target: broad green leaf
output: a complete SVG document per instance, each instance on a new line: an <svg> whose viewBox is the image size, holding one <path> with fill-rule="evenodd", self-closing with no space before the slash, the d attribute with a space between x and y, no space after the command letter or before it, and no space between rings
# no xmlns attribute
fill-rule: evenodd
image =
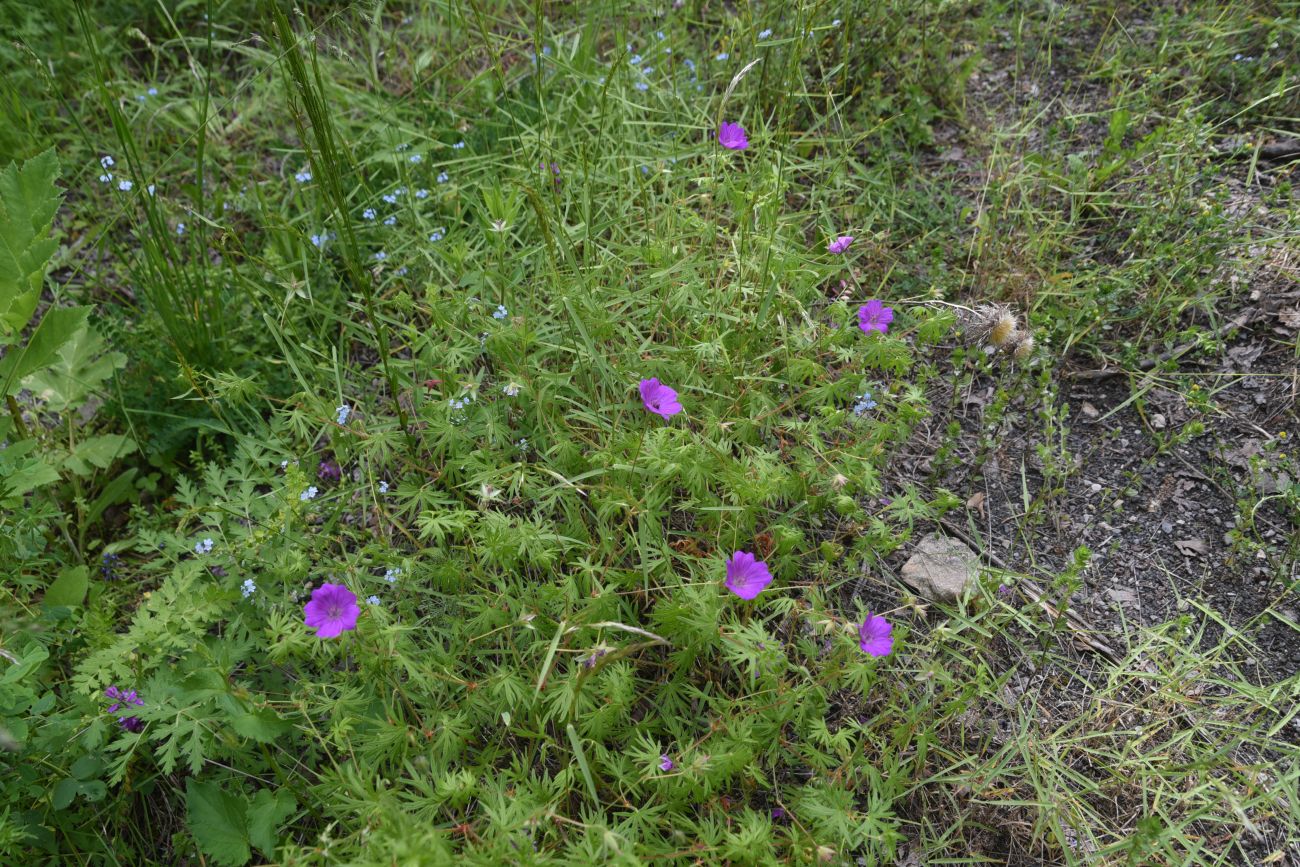
<svg viewBox="0 0 1300 867"><path fill-rule="evenodd" d="M231 726L235 732L243 736L262 743L270 743L292 728L291 724L280 718L272 709L262 709L251 712L241 713L231 717Z"/></svg>
<svg viewBox="0 0 1300 867"><path fill-rule="evenodd" d="M49 654L44 647L36 645L26 652L20 662L7 668L0 679L0 683L9 684L17 683L29 674L48 658Z"/></svg>
<svg viewBox="0 0 1300 867"><path fill-rule="evenodd" d="M57 241L48 236L63 193L54 182L60 173L55 151L51 149L19 165L12 161L0 174L0 334L10 334L22 330L29 322L39 299L46 267L57 246Z"/></svg>
<svg viewBox="0 0 1300 867"><path fill-rule="evenodd" d="M56 785L52 796L51 803L55 810L64 810L72 803L78 793L80 784L78 780L71 778L64 778Z"/></svg>
<svg viewBox="0 0 1300 867"><path fill-rule="evenodd" d="M37 457L31 457L15 466L5 467L0 463L0 505L10 508L20 505L25 495L38 488L59 480L60 476L57 470ZM18 448L20 444L10 445L10 450Z"/></svg>
<svg viewBox="0 0 1300 867"><path fill-rule="evenodd" d="M106 434L88 438L77 444L72 453L64 460L64 467L79 475L86 475L91 473L91 466L106 470L115 460L136 450L136 444L131 438L120 434Z"/></svg>
<svg viewBox="0 0 1300 867"><path fill-rule="evenodd" d="M214 783L200 783L191 778L187 782L186 800L188 825L201 851L208 855L218 864L243 865L251 858L246 817L247 805L244 799L227 793Z"/></svg>
<svg viewBox="0 0 1300 867"><path fill-rule="evenodd" d="M293 795L285 789L281 789L272 794L269 789L260 789L252 800L248 815L248 836L251 843L269 860L274 860L274 853L276 842L276 832L279 826L296 811L297 805Z"/></svg>
<svg viewBox="0 0 1300 867"><path fill-rule="evenodd" d="M44 604L51 606L70 606L82 604L89 586L88 570L85 565L70 567L65 567L47 590L44 597Z"/></svg>
<svg viewBox="0 0 1300 867"><path fill-rule="evenodd" d="M70 340L84 324L90 309L89 307L53 308L43 317L26 346L9 348L4 358L0 360L0 382L5 394L15 394L22 388L22 380L52 363L63 345Z"/></svg>
<svg viewBox="0 0 1300 867"><path fill-rule="evenodd" d="M114 370L125 365L127 356L119 352L104 352L104 340L88 321L65 343L59 348L53 361L45 368L27 377L21 385L43 401L51 411L59 412L79 404L113 374Z"/></svg>
<svg viewBox="0 0 1300 867"><path fill-rule="evenodd" d="M138 470L134 468L128 468L105 486L98 497L87 507L85 518L85 524L94 524L102 515L107 508L130 498L134 490L133 482L138 474Z"/></svg>

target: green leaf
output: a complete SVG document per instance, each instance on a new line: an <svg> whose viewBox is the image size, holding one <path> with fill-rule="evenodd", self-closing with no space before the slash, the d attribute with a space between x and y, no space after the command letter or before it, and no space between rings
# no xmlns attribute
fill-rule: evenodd
<svg viewBox="0 0 1300 867"><path fill-rule="evenodd" d="M139 471L134 468L128 468L109 483L105 485L100 494L87 508L85 516L85 524L90 525L98 521L105 510L111 506L129 499L134 491L133 483Z"/></svg>
<svg viewBox="0 0 1300 867"><path fill-rule="evenodd" d="M235 732L243 736L262 743L270 743L293 727L270 709L266 708L251 712L234 715L231 720L231 725Z"/></svg>
<svg viewBox="0 0 1300 867"><path fill-rule="evenodd" d="M0 462L0 506L11 508L21 505L24 495L38 488L59 480L60 476L57 470L38 457L30 457L15 466L6 466ZM27 440L10 446L6 451L10 452L20 449L28 443L35 445L36 440ZM22 457L19 455L5 454L5 458Z"/></svg>
<svg viewBox="0 0 1300 867"><path fill-rule="evenodd" d="M64 778L56 785L52 796L51 803L55 810L64 810L73 802L79 790L80 784L78 780L71 778Z"/></svg>
<svg viewBox="0 0 1300 867"><path fill-rule="evenodd" d="M91 471L91 466L106 469L118 458L136 451L136 443L129 437L118 434L108 434L88 438L77 444L72 453L64 460L64 467L79 475L88 475Z"/></svg>
<svg viewBox="0 0 1300 867"><path fill-rule="evenodd" d="M214 783L200 783L191 778L187 780L186 799L188 825L201 851L220 864L243 865L251 858L247 825L247 805L244 799L227 793Z"/></svg>
<svg viewBox="0 0 1300 867"><path fill-rule="evenodd" d="M273 796L269 789L260 789L253 798L250 806L248 822L248 839L269 860L274 860L274 853L276 842L276 832L279 826L296 811L297 805L293 795L284 789L277 790Z"/></svg>
<svg viewBox="0 0 1300 867"><path fill-rule="evenodd" d="M59 348L50 366L27 377L21 384L46 404L51 411L59 412L79 404L113 374L114 370L125 365L127 356L118 352L106 352L103 339L88 321Z"/></svg>
<svg viewBox="0 0 1300 867"><path fill-rule="evenodd" d="M19 682L38 667L42 663L48 659L49 653L43 646L36 645L24 654L20 662L7 668L0 679L0 683L7 684L14 684Z"/></svg>
<svg viewBox="0 0 1300 867"><path fill-rule="evenodd" d="M59 166L54 150L50 149L19 166L13 161L0 173L0 334L8 335L21 330L28 324L39 300L45 270L49 260L57 248L57 240L47 237L63 194L55 183L59 173Z"/></svg>
<svg viewBox="0 0 1300 867"><path fill-rule="evenodd" d="M103 761L100 757L91 755L85 755L74 762L70 770L73 777L79 780L87 780L98 775L102 770L104 765Z"/></svg>
<svg viewBox="0 0 1300 867"><path fill-rule="evenodd" d="M56 308L46 313L25 347L11 348L0 362L0 382L5 394L15 394L21 389L23 380L28 376L48 366L57 358L59 351L77 332L84 324L91 308L84 307Z"/></svg>
<svg viewBox="0 0 1300 867"><path fill-rule="evenodd" d="M79 605L83 602L89 586L88 571L87 566L81 566L65 567L47 590L44 597L44 603L48 606L70 606Z"/></svg>

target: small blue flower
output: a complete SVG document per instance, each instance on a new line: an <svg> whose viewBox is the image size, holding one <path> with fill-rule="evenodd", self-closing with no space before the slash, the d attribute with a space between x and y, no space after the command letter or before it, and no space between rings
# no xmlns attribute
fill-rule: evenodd
<svg viewBox="0 0 1300 867"><path fill-rule="evenodd" d="M648 66L641 70L643 75L650 76L654 71L653 67Z"/></svg>
<svg viewBox="0 0 1300 867"><path fill-rule="evenodd" d="M873 400L870 392L864 390L863 394L857 398L857 402L852 409L855 416L862 416L868 411L877 407L877 402Z"/></svg>
<svg viewBox="0 0 1300 867"><path fill-rule="evenodd" d="M841 19L836 18L832 22L832 27L839 27L842 23Z"/></svg>
<svg viewBox="0 0 1300 867"><path fill-rule="evenodd" d="M377 261L383 261L387 259L387 255L385 251L381 250L373 254L373 259Z"/></svg>
<svg viewBox="0 0 1300 867"><path fill-rule="evenodd" d="M649 167L645 165L641 165L640 170L643 175L648 175L650 171Z"/></svg>
<svg viewBox="0 0 1300 867"><path fill-rule="evenodd" d="M155 184L149 184L146 188L149 195L152 196L155 194Z"/></svg>
<svg viewBox="0 0 1300 867"><path fill-rule="evenodd" d="M341 426L346 424L352 412L351 406L347 404L343 404L336 408L336 423Z"/></svg>
<svg viewBox="0 0 1300 867"><path fill-rule="evenodd" d="M729 53L723 52L717 55L715 59L718 61L725 61L729 59Z"/></svg>
<svg viewBox="0 0 1300 867"><path fill-rule="evenodd" d="M186 229L186 224L183 222L178 222L176 229L177 236L184 235Z"/></svg>
<svg viewBox="0 0 1300 867"><path fill-rule="evenodd" d="M412 164L419 164L422 160L422 155L418 154L412 154L407 160Z"/></svg>
<svg viewBox="0 0 1300 867"><path fill-rule="evenodd" d="M396 582L402 573L402 568L388 568L385 573L384 578L388 583L392 584Z"/></svg>
<svg viewBox="0 0 1300 867"><path fill-rule="evenodd" d="M636 54L629 59L629 64L633 66L637 66L644 60L640 54Z"/></svg>
<svg viewBox="0 0 1300 867"><path fill-rule="evenodd" d="M115 163L114 159L109 155L105 155L100 158L100 163L103 168L106 169L113 167Z"/></svg>
<svg viewBox="0 0 1300 867"><path fill-rule="evenodd" d="M492 315L494 319L501 320L508 318L508 313L507 308L503 305L498 305Z"/></svg>
<svg viewBox="0 0 1300 867"><path fill-rule="evenodd" d="M305 183L312 180L312 175L309 169L301 169L294 176L297 181L301 183Z"/></svg>
<svg viewBox="0 0 1300 867"><path fill-rule="evenodd" d="M683 62L684 66L693 72L696 70L696 65L694 61L690 58L686 58Z"/></svg>
<svg viewBox="0 0 1300 867"><path fill-rule="evenodd" d="M449 182L449 176L447 172L444 171L439 173L436 179L436 183L443 184Z"/></svg>
<svg viewBox="0 0 1300 867"><path fill-rule="evenodd" d="M543 55L549 56L552 52L551 46L547 45L543 47Z"/></svg>
<svg viewBox="0 0 1300 867"><path fill-rule="evenodd" d="M138 102L142 103L146 102L147 98L146 94L140 94L136 96Z"/></svg>
<svg viewBox="0 0 1300 867"><path fill-rule="evenodd" d="M113 177L113 173L102 173L99 177L100 183L107 183L112 181Z"/></svg>
<svg viewBox="0 0 1300 867"><path fill-rule="evenodd" d="M123 179L119 181L118 186L119 190L124 191L130 191L133 187L133 182L127 179Z"/></svg>
<svg viewBox="0 0 1300 867"><path fill-rule="evenodd" d="M648 90L650 86L645 82L639 81L634 84L635 89L639 91L644 92Z"/></svg>
<svg viewBox="0 0 1300 867"><path fill-rule="evenodd" d="M405 266L401 266L394 272L396 276L402 277L408 275L409 269Z"/></svg>
<svg viewBox="0 0 1300 867"><path fill-rule="evenodd" d="M375 219L376 213L374 209L369 207L363 210L362 215L363 219L370 221Z"/></svg>
<svg viewBox="0 0 1300 867"><path fill-rule="evenodd" d="M388 493L389 489L389 483L385 480L381 480L378 486L378 490L380 494L384 494Z"/></svg>
<svg viewBox="0 0 1300 867"><path fill-rule="evenodd" d="M383 224L387 226L394 226L397 222L397 215L391 215L384 219Z"/></svg>
<svg viewBox="0 0 1300 867"><path fill-rule="evenodd" d="M772 35L772 31L770 28L762 31L758 34L758 40L764 40L768 38Z"/></svg>
<svg viewBox="0 0 1300 867"><path fill-rule="evenodd" d="M403 143L396 146L395 151L399 153L407 150L411 147L410 143Z"/></svg>
<svg viewBox="0 0 1300 867"><path fill-rule="evenodd" d="M391 204L395 204L397 201L397 195L393 193L381 195L382 200L386 203Z"/></svg>
<svg viewBox="0 0 1300 867"><path fill-rule="evenodd" d="M242 585L242 594L244 598L248 598L256 592L256 585L253 579L249 578L244 581Z"/></svg>
<svg viewBox="0 0 1300 867"><path fill-rule="evenodd" d="M415 193L415 197L422 200L428 197L429 193L428 189L418 189Z"/></svg>
<svg viewBox="0 0 1300 867"><path fill-rule="evenodd" d="M655 34L656 38L661 41L666 38L665 34L661 31L657 31Z"/></svg>
<svg viewBox="0 0 1300 867"><path fill-rule="evenodd" d="M317 487L313 485L308 487L306 490L301 493L299 499L304 502L314 499L318 493Z"/></svg>
<svg viewBox="0 0 1300 867"><path fill-rule="evenodd" d="M214 545L214 541L210 538L205 538L197 543L194 548L195 552L201 555L210 553Z"/></svg>
<svg viewBox="0 0 1300 867"><path fill-rule="evenodd" d="M442 229L435 229L429 237L429 242L437 242L441 240L446 236Z"/></svg>
<svg viewBox="0 0 1300 867"><path fill-rule="evenodd" d="M322 248L327 239L324 233L318 233L310 235L310 240L313 245L318 248Z"/></svg>
<svg viewBox="0 0 1300 867"><path fill-rule="evenodd" d="M520 392L520 385L512 381L503 386L502 390L505 395L511 397L517 396Z"/></svg>
<svg viewBox="0 0 1300 867"><path fill-rule="evenodd" d="M158 89L155 87L149 87L146 93L150 96L158 96Z"/></svg>
<svg viewBox="0 0 1300 867"><path fill-rule="evenodd" d="M462 140L453 144L452 147L454 149L463 149L467 144Z"/></svg>
<svg viewBox="0 0 1300 867"><path fill-rule="evenodd" d="M369 605L376 606L380 605L380 601L379 597L375 595L371 595L366 600Z"/></svg>

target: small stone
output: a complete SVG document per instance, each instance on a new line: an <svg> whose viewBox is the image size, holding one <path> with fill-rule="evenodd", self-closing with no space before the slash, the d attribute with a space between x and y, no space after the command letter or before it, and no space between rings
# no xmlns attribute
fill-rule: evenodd
<svg viewBox="0 0 1300 867"><path fill-rule="evenodd" d="M1167 424L1166 417L1160 413L1155 413L1151 419L1152 427L1157 430L1161 430L1165 428Z"/></svg>
<svg viewBox="0 0 1300 867"><path fill-rule="evenodd" d="M1180 612L1186 612L1190 607L1190 603L1185 599L1179 599L1176 604L1176 609Z"/></svg>
<svg viewBox="0 0 1300 867"><path fill-rule="evenodd" d="M1090 486L1090 491L1095 494L1101 492L1102 488L1101 484L1097 483L1092 483Z"/></svg>
<svg viewBox="0 0 1300 867"><path fill-rule="evenodd" d="M979 573L979 562L974 552L962 542L931 533L921 539L909 559L901 569L902 579L924 596L934 600L950 601L958 599L964 590L975 582Z"/></svg>
<svg viewBox="0 0 1300 867"><path fill-rule="evenodd" d="M1167 534L1172 533L1174 526L1172 522L1168 520L1163 520L1160 526L1162 531Z"/></svg>

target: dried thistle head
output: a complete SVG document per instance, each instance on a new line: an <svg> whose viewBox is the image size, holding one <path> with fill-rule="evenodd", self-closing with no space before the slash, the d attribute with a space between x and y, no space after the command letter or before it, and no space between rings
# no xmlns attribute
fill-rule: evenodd
<svg viewBox="0 0 1300 867"><path fill-rule="evenodd" d="M999 349L1007 347L1012 341L1017 333L1018 329L1016 316L1007 308L1000 308L988 329L988 339L993 346Z"/></svg>
<svg viewBox="0 0 1300 867"><path fill-rule="evenodd" d="M1013 350L1013 355L1016 360L1026 360L1032 356L1035 346L1035 341L1032 335L1028 333L1023 333L1019 337Z"/></svg>

